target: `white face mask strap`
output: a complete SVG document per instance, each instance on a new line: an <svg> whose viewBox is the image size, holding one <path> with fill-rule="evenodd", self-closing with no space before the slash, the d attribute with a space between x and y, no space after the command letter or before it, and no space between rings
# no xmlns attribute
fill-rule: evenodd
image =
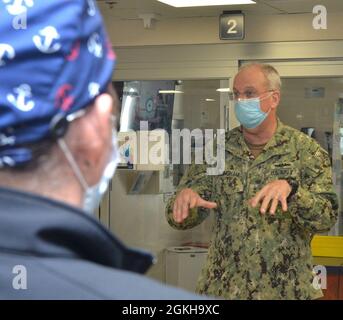
<svg viewBox="0 0 343 320"><path fill-rule="evenodd" d="M63 152L66 158L74 172L74 173L78 179L81 185L84 190L87 190L89 187L81 172L81 171L68 147L63 138L61 138L57 140L59 146Z"/></svg>
<svg viewBox="0 0 343 320"><path fill-rule="evenodd" d="M269 92L269 93L266 97L262 98L259 98L261 102L262 101L265 100L271 97L273 93L274 92Z"/></svg>
<svg viewBox="0 0 343 320"><path fill-rule="evenodd" d="M268 95L265 97L259 100L262 101L264 100L267 99L272 96L273 92L270 92L269 95ZM267 114L268 116L269 114L272 109L271 107L270 107L268 112L266 112Z"/></svg>
<svg viewBox="0 0 343 320"><path fill-rule="evenodd" d="M257 101L255 100L261 101L265 100L272 96L273 93L272 92L268 92L270 93L266 96L262 98L260 96L258 97L245 99L239 98L235 101L242 101L240 102L249 101Z"/></svg>

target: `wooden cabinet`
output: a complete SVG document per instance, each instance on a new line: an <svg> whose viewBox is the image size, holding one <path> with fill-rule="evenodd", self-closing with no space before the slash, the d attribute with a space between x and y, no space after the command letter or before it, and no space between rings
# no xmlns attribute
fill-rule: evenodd
<svg viewBox="0 0 343 320"><path fill-rule="evenodd" d="M327 270L327 289L323 290L324 296L321 300L343 300L343 267L329 267L328 265Z"/></svg>

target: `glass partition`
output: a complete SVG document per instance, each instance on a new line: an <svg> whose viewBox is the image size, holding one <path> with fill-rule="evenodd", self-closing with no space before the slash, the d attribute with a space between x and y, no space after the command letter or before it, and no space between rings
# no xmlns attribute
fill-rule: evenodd
<svg viewBox="0 0 343 320"><path fill-rule="evenodd" d="M165 205L170 195L175 189L184 170L183 166L173 164L162 171L155 172L148 178L150 179L145 188L141 188L142 193L130 194L131 185L141 177L145 179L149 175L137 170L124 169L118 170L111 184L111 188L105 198L100 209L100 220L126 244L153 252L159 258L157 264L149 271L149 275L156 279L169 282L165 279L167 273L164 255L172 247L196 244L205 247L204 254L211 237L212 218L207 219L203 224L191 230L181 231L173 230L168 224L165 217ZM224 128L225 106L227 102L227 92L230 80L212 79L210 80L136 81L115 82L114 84L120 100L121 114L121 120L120 127L122 131L137 130L137 123L133 125L137 119L146 120L152 125L147 128L153 130L157 127L165 128L163 122L154 120L163 118L160 114L169 114L168 109L171 113L171 129L185 129L194 130L215 129ZM199 261L194 265L193 276L189 277L188 288L195 288L195 280L202 267L203 255L199 255ZM167 115L164 119L170 124L170 119ZM177 287L185 285L178 282Z"/></svg>
<svg viewBox="0 0 343 320"><path fill-rule="evenodd" d="M284 123L304 132L314 139L329 153L333 167L333 178L337 193L341 202L343 194L341 185L343 180L342 177L343 125L343 112L341 96L343 92L343 78L329 77L317 77L313 78L282 78L283 85L281 102L278 108L278 114L280 118ZM343 235L342 224L342 209L340 209L340 215L339 220L335 227L330 231L329 235Z"/></svg>

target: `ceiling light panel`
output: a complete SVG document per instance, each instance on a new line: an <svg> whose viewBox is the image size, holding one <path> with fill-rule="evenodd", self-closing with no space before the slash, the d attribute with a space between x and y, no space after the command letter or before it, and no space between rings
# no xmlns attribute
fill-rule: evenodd
<svg viewBox="0 0 343 320"><path fill-rule="evenodd" d="M211 6L215 6L234 5L241 5L252 4L256 4L256 2L251 0L156 0L158 1L174 7L192 7Z"/></svg>

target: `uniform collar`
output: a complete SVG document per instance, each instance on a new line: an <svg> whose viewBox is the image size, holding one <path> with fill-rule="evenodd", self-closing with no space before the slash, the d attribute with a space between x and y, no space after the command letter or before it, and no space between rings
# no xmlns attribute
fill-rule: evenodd
<svg viewBox="0 0 343 320"><path fill-rule="evenodd" d="M289 141L289 136L287 133L286 127L278 117L277 122L277 127L276 131L264 148L263 151L256 160L255 162L261 162L265 161L271 157L276 155L288 153L289 149L285 147ZM238 127L229 132L228 138L226 140L226 150L234 155L244 159L249 159L250 151L244 140L243 134L242 127Z"/></svg>
<svg viewBox="0 0 343 320"><path fill-rule="evenodd" d="M285 126L280 120L278 117L277 122L277 129L275 133L266 145L264 149L266 151L278 152L281 151L281 147L285 145L285 144L289 142L289 137L286 133Z"/></svg>

